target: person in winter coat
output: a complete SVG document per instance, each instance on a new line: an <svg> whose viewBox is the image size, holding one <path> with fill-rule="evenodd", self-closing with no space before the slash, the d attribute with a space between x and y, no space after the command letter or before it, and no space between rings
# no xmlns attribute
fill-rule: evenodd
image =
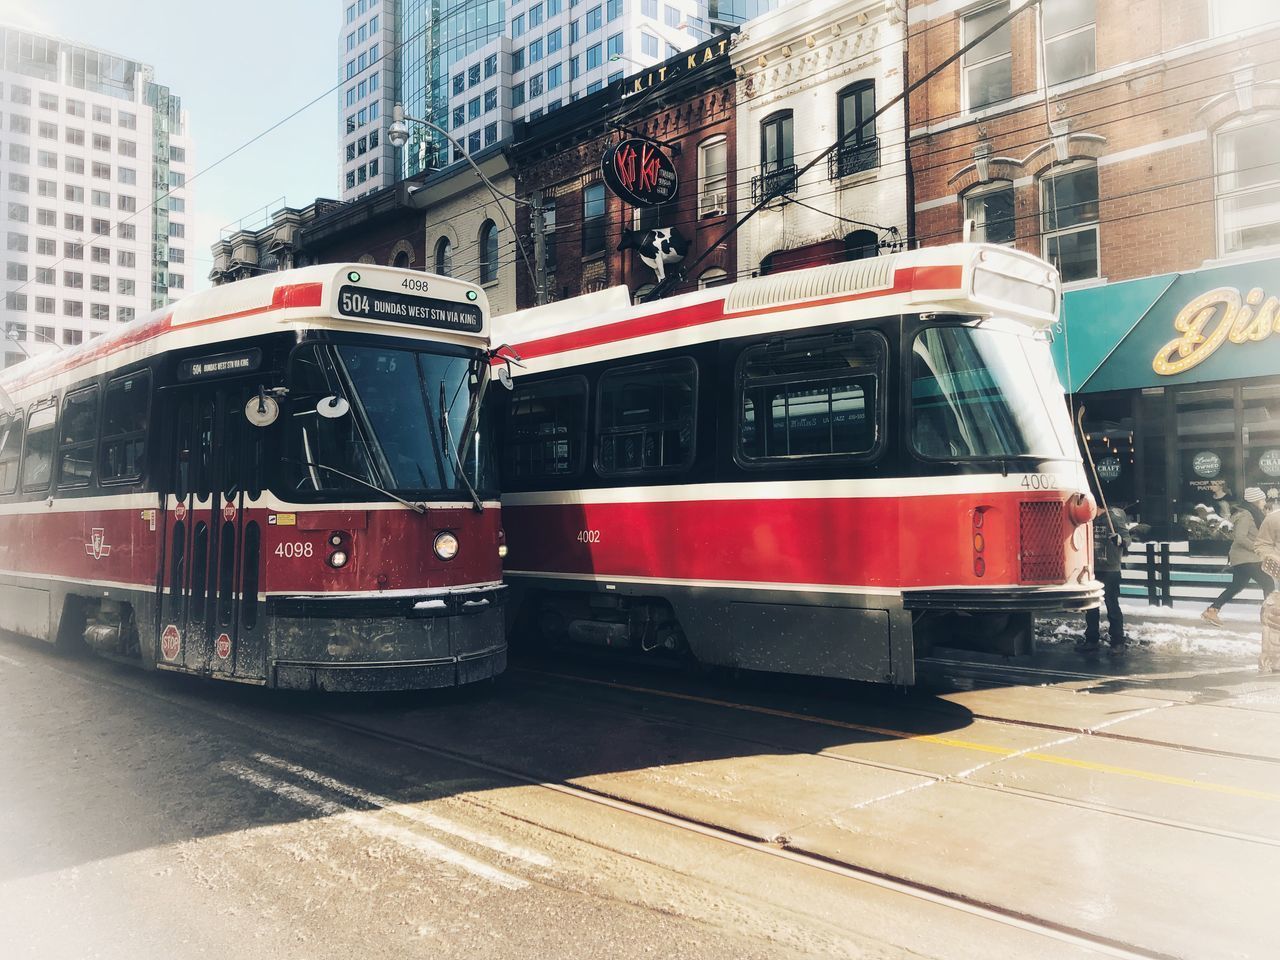
<svg viewBox="0 0 1280 960"><path fill-rule="evenodd" d="M1261 673L1280 673L1280 592L1273 591L1266 599L1261 612L1262 628L1262 640L1259 667ZM1273 511L1267 515L1259 528L1255 542L1255 548L1265 567L1270 563L1273 572L1280 569L1280 511Z"/></svg>
<svg viewBox="0 0 1280 960"><path fill-rule="evenodd" d="M1094 563L1095 576L1103 584L1105 605L1107 610L1109 642L1113 650L1123 650L1125 643L1123 614L1119 602L1123 557L1131 542L1128 517L1125 511L1113 505L1108 511L1100 513L1093 519ZM1086 630L1082 650L1098 650L1100 637L1100 609L1094 608L1086 611Z"/></svg>
<svg viewBox="0 0 1280 960"><path fill-rule="evenodd" d="M1232 572L1232 581L1211 606L1203 612L1202 617L1212 623L1221 625L1219 611L1253 580L1261 587L1264 598L1276 589L1274 580L1263 571L1262 560L1255 547L1259 530L1266 518L1264 511L1266 496L1263 490L1257 487L1250 487L1245 490L1243 506L1232 515L1233 540L1228 559Z"/></svg>

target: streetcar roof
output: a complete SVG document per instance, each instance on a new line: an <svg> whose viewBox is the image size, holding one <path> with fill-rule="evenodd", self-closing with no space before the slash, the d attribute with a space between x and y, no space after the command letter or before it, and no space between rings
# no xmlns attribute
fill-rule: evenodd
<svg viewBox="0 0 1280 960"><path fill-rule="evenodd" d="M319 265L271 273L203 290L71 349L47 351L0 372L0 413L21 395L35 394L110 371L164 351L216 345L286 329L319 328L472 344L487 342L489 331L488 300L482 288L464 281L415 271L357 263ZM429 305L455 306L470 313L465 319L474 329L436 325ZM340 298L351 290L363 296L356 309L343 309Z"/></svg>
<svg viewBox="0 0 1280 960"><path fill-rule="evenodd" d="M744 280L632 307L624 287L494 317L494 341L511 343L533 372L728 338L908 313L941 313L1007 317L1040 330L1056 321L1061 294L1057 270L1040 258L1010 248L985 244L952 244Z"/></svg>

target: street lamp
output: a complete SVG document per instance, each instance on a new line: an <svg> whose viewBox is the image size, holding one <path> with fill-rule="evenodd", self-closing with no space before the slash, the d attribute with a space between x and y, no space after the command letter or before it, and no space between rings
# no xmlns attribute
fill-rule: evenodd
<svg viewBox="0 0 1280 960"><path fill-rule="evenodd" d="M394 148L402 148L409 142L409 123L417 123L439 134L454 145L492 195L513 236L533 283L536 298L539 303L543 300L541 286L524 244L501 201L505 199L517 204L531 204L514 196L502 193L483 172L473 159L462 140L451 136L449 132L431 121L406 115L402 103L396 102L393 108L393 118L387 132L388 139Z"/></svg>

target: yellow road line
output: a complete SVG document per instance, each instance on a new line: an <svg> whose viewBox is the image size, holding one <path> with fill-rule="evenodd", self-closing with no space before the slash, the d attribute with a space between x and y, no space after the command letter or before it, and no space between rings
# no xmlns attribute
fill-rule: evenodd
<svg viewBox="0 0 1280 960"><path fill-rule="evenodd" d="M1216 793L1275 802L1280 802L1280 794L1162 774L1155 772L1057 756L980 743L957 738L911 732L808 715L772 708L567 674L523 669L519 671L560 679L725 708L873 734L893 739L930 743L950 748L991 754L1022 759Z"/></svg>

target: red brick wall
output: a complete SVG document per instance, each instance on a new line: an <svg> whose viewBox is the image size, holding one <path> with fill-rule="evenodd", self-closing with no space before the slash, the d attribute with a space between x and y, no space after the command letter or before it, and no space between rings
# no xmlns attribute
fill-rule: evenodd
<svg viewBox="0 0 1280 960"><path fill-rule="evenodd" d="M1097 0L1096 57L1098 72L1120 69L1118 76L1104 76L1068 93L1056 86L1049 97L1048 117L1071 122L1070 157L1099 157L1101 276L1115 280L1196 267L1217 254L1217 231L1213 198L1212 129L1238 111L1231 75L1246 55L1256 64L1256 84L1280 79L1280 64L1274 56L1280 31L1184 50L1176 48L1209 38L1208 4L1201 0ZM916 204L957 196L977 182L973 149L981 142L991 145L991 178L1020 181L1015 194L1018 248L1041 254L1039 177L1054 160L1046 119L1046 104L1036 93L1038 58L1034 13L1028 9L1012 22L1013 96L1031 95L1031 102L1011 109L988 111L971 121L961 116L961 64L950 65L911 98L911 152ZM908 54L911 83L958 49L961 32L957 17L911 25ZM961 238L963 205L957 202L916 212L915 234L925 246ZM1254 102L1280 99L1260 86ZM1182 136L1199 138L1184 145L1157 147ZM925 0L911 0L909 7L917 17L926 6ZM1153 148L1135 157L1111 159L1115 154Z"/></svg>

